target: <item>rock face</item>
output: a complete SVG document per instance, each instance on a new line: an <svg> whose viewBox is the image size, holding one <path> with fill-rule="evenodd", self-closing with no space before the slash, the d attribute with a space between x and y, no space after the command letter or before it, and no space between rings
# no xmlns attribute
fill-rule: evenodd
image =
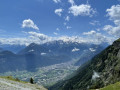
<svg viewBox="0 0 120 90"><path fill-rule="evenodd" d="M100 88L106 86L110 84L116 83L116 82L120 81L120 39L117 40L111 45L104 50L99 54L95 56L92 60L81 67L79 69L77 72L77 74L73 77L72 78L65 81L62 81L59 83L50 88L50 90L85 90L89 88L89 89L93 89ZM98 74L94 75L94 73L95 72ZM95 77L95 79L92 78Z"/></svg>
<svg viewBox="0 0 120 90"><path fill-rule="evenodd" d="M4 78L0 78L0 90L48 90L44 88L44 87L33 84L20 82L15 81Z"/></svg>

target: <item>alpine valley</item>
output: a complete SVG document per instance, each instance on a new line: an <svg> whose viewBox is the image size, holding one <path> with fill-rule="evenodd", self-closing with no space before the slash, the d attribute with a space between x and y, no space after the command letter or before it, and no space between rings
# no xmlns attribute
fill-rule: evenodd
<svg viewBox="0 0 120 90"><path fill-rule="evenodd" d="M13 46L7 46L8 48L8 50L4 50L4 48L0 53L0 75L3 76L10 76L10 75L25 81L29 81L29 78L33 77L36 83L41 84L44 86L48 87L54 84L58 81L60 80L64 80L65 77L71 74L76 70L83 64L88 61L95 55L102 51L102 50L106 47L101 44L102 45L98 45L87 43L69 42L65 42L61 40L49 42L42 44L38 44L32 43L29 45L23 48L22 48L19 52L17 48L16 51L13 51L16 49L12 49L11 47L16 48ZM20 49L23 46L15 46ZM9 48L11 48L11 51L10 50ZM12 53L15 52L16 52L17 53ZM2 49L2 46L1 47Z"/></svg>

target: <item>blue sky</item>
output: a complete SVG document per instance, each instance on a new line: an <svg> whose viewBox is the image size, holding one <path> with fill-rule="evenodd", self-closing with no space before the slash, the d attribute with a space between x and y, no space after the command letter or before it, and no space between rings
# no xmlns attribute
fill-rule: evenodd
<svg viewBox="0 0 120 90"><path fill-rule="evenodd" d="M10 43L17 39L18 40L19 39L18 43L19 42L24 42L22 43L26 42L21 40L26 39L30 39L30 37L34 38L33 42L37 40L42 34L42 38L45 36L49 42L48 38L50 37L51 39L60 38L64 39L64 37L68 37L71 39L77 37L75 36L81 37L77 39L87 38L85 40L91 39L93 38L97 38L96 41L100 39L102 43L104 41L105 41L109 43L118 38L119 38L120 30L120 24L116 24L115 22L116 22L120 23L120 15L119 17L120 11L120 1L118 0L18 0L0 0L0 42L3 43L9 42L5 39L10 39L9 40ZM5 41L6 40L6 42L2 42ZM28 41L31 42L33 41Z"/></svg>

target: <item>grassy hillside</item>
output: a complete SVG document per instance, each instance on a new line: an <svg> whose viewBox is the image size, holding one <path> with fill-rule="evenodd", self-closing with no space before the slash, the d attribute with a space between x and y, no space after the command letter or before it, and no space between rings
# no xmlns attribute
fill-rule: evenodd
<svg viewBox="0 0 120 90"><path fill-rule="evenodd" d="M109 85L103 88L98 89L100 90L120 90L120 82L117 82L117 83ZM91 89L94 90L96 89Z"/></svg>
<svg viewBox="0 0 120 90"><path fill-rule="evenodd" d="M10 76L5 76L7 77L0 77L0 90L48 90L44 88L44 87L36 85L37 84L31 84L27 82L21 81L18 79L17 78L15 79Z"/></svg>
<svg viewBox="0 0 120 90"><path fill-rule="evenodd" d="M12 76L0 76L0 78L10 80L22 83L27 83L29 82L22 81L17 78L13 78Z"/></svg>

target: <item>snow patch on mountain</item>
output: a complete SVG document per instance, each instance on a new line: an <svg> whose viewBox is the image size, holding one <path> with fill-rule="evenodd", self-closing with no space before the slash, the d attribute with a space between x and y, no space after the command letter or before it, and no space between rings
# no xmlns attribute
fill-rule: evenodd
<svg viewBox="0 0 120 90"><path fill-rule="evenodd" d="M97 50L93 48L89 48L89 49L91 52L95 52Z"/></svg>
<svg viewBox="0 0 120 90"><path fill-rule="evenodd" d="M41 55L46 55L48 53L41 53Z"/></svg>
<svg viewBox="0 0 120 90"><path fill-rule="evenodd" d="M72 52L75 52L81 50L75 47L76 48L72 49Z"/></svg>

